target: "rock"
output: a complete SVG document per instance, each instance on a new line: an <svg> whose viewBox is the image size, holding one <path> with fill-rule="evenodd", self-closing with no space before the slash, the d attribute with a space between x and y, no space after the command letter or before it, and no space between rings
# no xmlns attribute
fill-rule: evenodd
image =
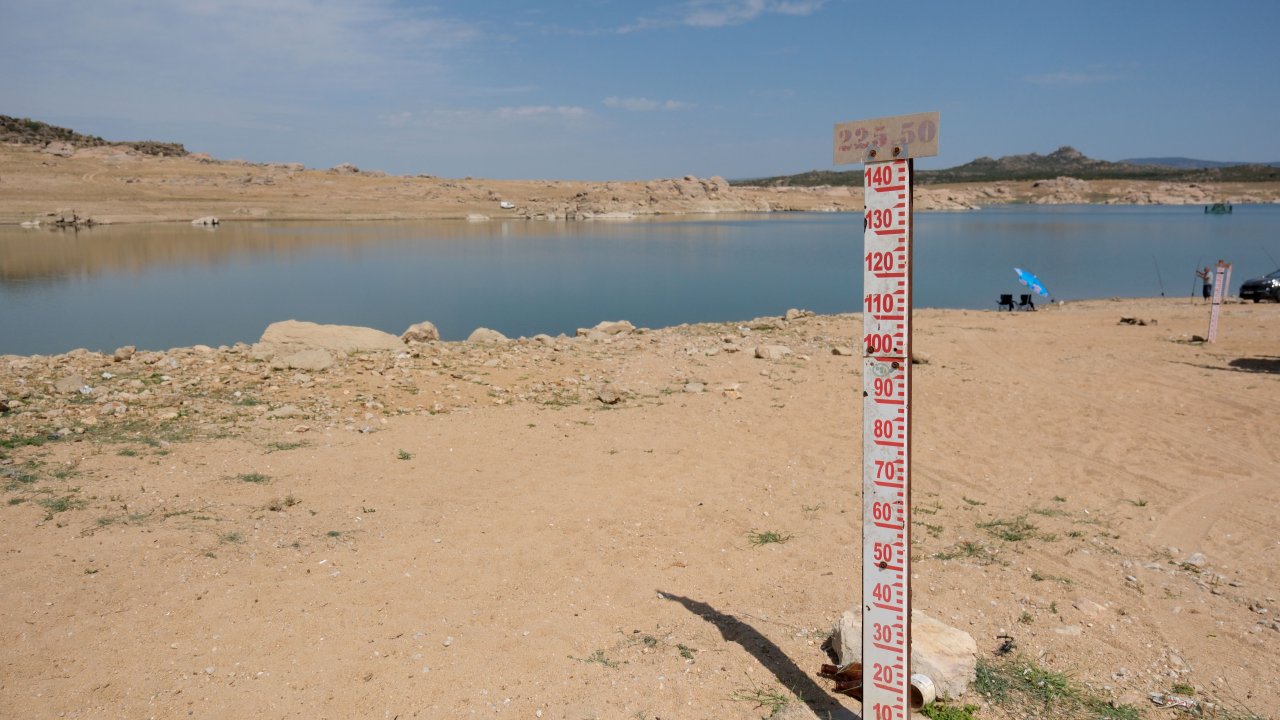
<svg viewBox="0 0 1280 720"><path fill-rule="evenodd" d="M440 340L440 334L436 326L429 321L423 321L410 326L400 337L403 342L428 342Z"/></svg>
<svg viewBox="0 0 1280 720"><path fill-rule="evenodd" d="M270 419L278 419L303 418L307 417L307 413L296 406L291 404L282 406L273 410L268 411L265 416Z"/></svg>
<svg viewBox="0 0 1280 720"><path fill-rule="evenodd" d="M314 348L293 353L281 359L288 368L315 372L324 370L334 365L335 361L331 354L324 349Z"/></svg>
<svg viewBox="0 0 1280 720"><path fill-rule="evenodd" d="M480 343L497 343L506 342L510 339L498 331L481 327L473 331L468 338L467 342Z"/></svg>
<svg viewBox="0 0 1280 720"><path fill-rule="evenodd" d="M1073 607L1085 615L1091 618L1097 618L1102 616L1106 611L1105 607L1093 601L1086 598L1078 598L1072 601Z"/></svg>
<svg viewBox="0 0 1280 720"><path fill-rule="evenodd" d="M221 223L218 218L213 216L202 216L191 221L192 226L217 226Z"/></svg>
<svg viewBox="0 0 1280 720"><path fill-rule="evenodd" d="M911 616L912 634L911 671L929 677L934 683L939 699L954 699L962 697L976 677L977 644L969 633L949 626L919 611L913 611ZM860 610L856 606L844 612L833 631L831 645L841 666L861 660L862 621Z"/></svg>
<svg viewBox="0 0 1280 720"><path fill-rule="evenodd" d="M124 415L127 411L127 407L124 403L117 401L111 401L100 406L99 413L103 415Z"/></svg>
<svg viewBox="0 0 1280 720"><path fill-rule="evenodd" d="M259 342L270 346L278 353L282 349L295 350L315 348L344 353L369 352L387 350L398 351L404 349L404 344L398 337L372 328L338 325L324 325L301 321L289 320L270 324L263 334ZM260 350L255 346L255 354Z"/></svg>
<svg viewBox="0 0 1280 720"><path fill-rule="evenodd" d="M733 400L743 399L740 390L740 384L734 384L722 388L722 394L727 398Z"/></svg>
<svg viewBox="0 0 1280 720"><path fill-rule="evenodd" d="M803 318L810 317L815 314L811 311L792 308L786 311L783 319L788 322L797 320Z"/></svg>
<svg viewBox="0 0 1280 720"><path fill-rule="evenodd" d="M470 222L483 222L491 220L490 216L482 214L473 213L466 216L466 220Z"/></svg>
<svg viewBox="0 0 1280 720"><path fill-rule="evenodd" d="M58 379L54 383L54 388L57 392L65 394L79 392L82 387L86 386L86 382L83 376L78 374L71 374Z"/></svg>
<svg viewBox="0 0 1280 720"><path fill-rule="evenodd" d="M1194 567L1201 570L1207 563L1207 559L1205 555L1197 552L1189 556L1183 560L1183 564Z"/></svg>
<svg viewBox="0 0 1280 720"><path fill-rule="evenodd" d="M698 382L689 382L683 388L684 392L693 394L702 393L705 389L705 384Z"/></svg>
<svg viewBox="0 0 1280 720"><path fill-rule="evenodd" d="M626 320L618 321L602 321L591 329L608 335L629 334L635 331L634 325L630 322Z"/></svg>
<svg viewBox="0 0 1280 720"><path fill-rule="evenodd" d="M345 175L359 174L360 172L358 167L350 163L342 163L329 169L327 172L334 174Z"/></svg>
<svg viewBox="0 0 1280 720"><path fill-rule="evenodd" d="M123 362L132 358L136 351L136 347L131 345L118 347L113 354L113 362Z"/></svg>
<svg viewBox="0 0 1280 720"><path fill-rule="evenodd" d="M912 364L926 365L931 363L931 356L923 352L917 351L912 352L911 360Z"/></svg>
<svg viewBox="0 0 1280 720"><path fill-rule="evenodd" d="M852 348L840 346L831 348L832 355L839 356L853 356L854 352Z"/></svg>
<svg viewBox="0 0 1280 720"><path fill-rule="evenodd" d="M756 358L771 360L780 360L793 353L788 347L780 345L763 345L755 347L754 354Z"/></svg>
<svg viewBox="0 0 1280 720"><path fill-rule="evenodd" d="M614 405L621 401L622 397L617 391L610 387L604 387L598 392L597 397L599 401L607 405Z"/></svg>
<svg viewBox="0 0 1280 720"><path fill-rule="evenodd" d="M75 148L66 142L58 141L48 143L45 147L41 149L41 152L61 157L70 157L75 153Z"/></svg>

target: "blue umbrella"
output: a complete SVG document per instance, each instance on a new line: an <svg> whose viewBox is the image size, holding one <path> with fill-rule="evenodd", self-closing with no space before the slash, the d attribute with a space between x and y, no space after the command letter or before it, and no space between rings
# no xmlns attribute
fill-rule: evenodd
<svg viewBox="0 0 1280 720"><path fill-rule="evenodd" d="M1032 273L1019 268L1014 268L1020 283L1026 286L1034 292L1048 299L1050 295L1042 282L1037 276Z"/></svg>

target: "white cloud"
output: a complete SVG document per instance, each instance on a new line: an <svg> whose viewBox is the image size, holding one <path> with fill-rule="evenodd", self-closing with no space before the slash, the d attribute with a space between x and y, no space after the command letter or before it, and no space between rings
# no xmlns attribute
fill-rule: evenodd
<svg viewBox="0 0 1280 720"><path fill-rule="evenodd" d="M1120 80L1121 76L1115 74L1103 72L1080 72L1060 71L1051 73L1027 76L1023 77L1026 82L1039 85L1087 85Z"/></svg>
<svg viewBox="0 0 1280 720"><path fill-rule="evenodd" d="M682 19L683 24L696 27L721 27L745 23L756 19L766 14L778 14L796 16L809 15L821 9L827 0L690 0Z"/></svg>
<svg viewBox="0 0 1280 720"><path fill-rule="evenodd" d="M646 111L666 110L667 111L692 109L693 104L687 102L674 100L659 101L646 98L633 98L610 96L603 101L603 105L610 108L641 112Z"/></svg>
<svg viewBox="0 0 1280 720"><path fill-rule="evenodd" d="M163 2L100 0L86 4L72 0L43 0L6 9L6 21L0 24L0 62L13 67L14 60L38 73L6 73L0 80L0 94L46 114L92 113L121 118L159 118L205 120L220 112L235 115L304 114L332 104L333 96L348 93L365 97L446 85L448 64L482 37L477 26L424 9L409 8L392 0L174 0ZM34 28L58 27L59 43L50 46Z"/></svg>
<svg viewBox="0 0 1280 720"><path fill-rule="evenodd" d="M503 107L496 110L497 116L503 119L531 119L552 117L567 120L578 120L587 116L590 111L578 106L563 106L537 105L533 106Z"/></svg>
<svg viewBox="0 0 1280 720"><path fill-rule="evenodd" d="M806 16L819 11L829 0L687 0L681 5L660 10L658 17L648 17L640 18L627 25L617 28L613 32L624 34L683 26L707 28L717 28L743 24L771 14L777 15Z"/></svg>
<svg viewBox="0 0 1280 720"><path fill-rule="evenodd" d="M410 124L413 119L413 113L407 111L395 112L397 113L382 114L378 116L379 122L390 127L404 127Z"/></svg>

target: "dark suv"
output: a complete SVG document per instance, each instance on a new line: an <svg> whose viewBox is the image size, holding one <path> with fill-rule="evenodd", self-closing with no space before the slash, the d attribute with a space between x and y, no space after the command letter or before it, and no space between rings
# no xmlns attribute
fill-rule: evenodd
<svg viewBox="0 0 1280 720"><path fill-rule="evenodd" d="M1280 301L1280 270L1276 270L1262 278L1249 280L1243 283L1239 294L1242 300L1252 300L1256 303L1264 299L1269 299Z"/></svg>

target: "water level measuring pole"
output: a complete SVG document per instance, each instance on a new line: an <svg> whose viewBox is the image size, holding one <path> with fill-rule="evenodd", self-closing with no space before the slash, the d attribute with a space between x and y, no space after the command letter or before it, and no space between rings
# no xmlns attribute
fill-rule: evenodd
<svg viewBox="0 0 1280 720"><path fill-rule="evenodd" d="M1207 342L1215 342L1219 323L1220 308L1222 301L1228 296L1228 285L1230 278L1231 264L1219 259L1213 273L1214 280L1213 284L1210 322L1207 334Z"/></svg>
<svg viewBox="0 0 1280 720"><path fill-rule="evenodd" d="M908 720L910 714L911 591L910 586L911 410L913 158L937 155L939 115L935 112L842 123L834 126L835 164L864 163L863 356L862 589L862 716L868 720Z"/></svg>

